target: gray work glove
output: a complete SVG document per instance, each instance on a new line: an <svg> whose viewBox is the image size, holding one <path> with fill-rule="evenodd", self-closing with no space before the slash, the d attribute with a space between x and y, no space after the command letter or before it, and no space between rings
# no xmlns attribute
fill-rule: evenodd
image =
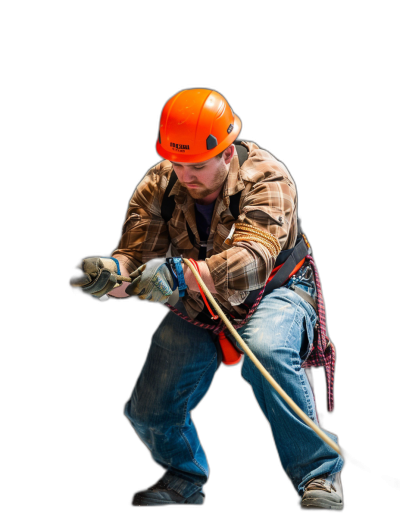
<svg viewBox="0 0 400 531"><path fill-rule="evenodd" d="M116 287L122 284L122 281L118 280L116 276L120 274L119 263L115 258L94 257L90 257L83 260L81 267L84 273L82 277L74 279L71 279L70 284L75 287L81 287L83 291L99 298L106 294Z"/></svg>
<svg viewBox="0 0 400 531"><path fill-rule="evenodd" d="M175 283L169 268L164 259L153 259L138 268L138 269L130 274L132 281L127 287L125 291L128 295L138 295L140 299L164 303L167 302L172 305L176 304L179 298L179 291L178 287L173 291Z"/></svg>

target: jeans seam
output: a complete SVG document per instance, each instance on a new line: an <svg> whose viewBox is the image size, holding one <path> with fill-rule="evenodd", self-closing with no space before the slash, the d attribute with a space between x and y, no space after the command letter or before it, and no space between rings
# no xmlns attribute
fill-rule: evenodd
<svg viewBox="0 0 400 531"><path fill-rule="evenodd" d="M299 375L299 377L305 398L306 398L308 413L308 417L315 422L315 415L312 403L313 401L311 398L306 386L305 381L306 376L300 371L304 371L305 370L300 368Z"/></svg>
<svg viewBox="0 0 400 531"><path fill-rule="evenodd" d="M299 313L299 304L296 304L296 310L291 324L286 336L284 347L284 348L288 348L288 345L289 337L295 322L296 322L296 318L298 313ZM293 305L293 301L289 301L292 303Z"/></svg>
<svg viewBox="0 0 400 531"><path fill-rule="evenodd" d="M194 457L194 455L189 442L184 434L181 427L180 429L179 427L179 432L185 443L187 447L191 457L194 464L200 468L206 476L207 478L208 476L207 471L202 466Z"/></svg>
<svg viewBox="0 0 400 531"><path fill-rule="evenodd" d="M298 362L297 355L300 359L300 352L292 352L291 360L292 366L297 374L299 378L301 387L307 404L307 411L308 417L314 420L315 416L312 404L312 400L305 384L305 374L300 371L305 371L301 367L301 362ZM288 348L288 339L293 327L296 320L297 315L302 309L299 301L296 308L296 311L286 338L285 344L285 348ZM300 370L296 370L297 364L299 369ZM306 328L307 336L308 338L308 332Z"/></svg>

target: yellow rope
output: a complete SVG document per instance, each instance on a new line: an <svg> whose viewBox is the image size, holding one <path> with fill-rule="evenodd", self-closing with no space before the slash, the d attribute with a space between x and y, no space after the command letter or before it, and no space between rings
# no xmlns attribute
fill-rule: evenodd
<svg viewBox="0 0 400 531"><path fill-rule="evenodd" d="M189 260L183 257L183 261L190 269L209 300L224 323L233 336L237 341L243 350L266 379L270 384L300 418L326 443L339 454L342 455L340 447L325 434L297 405L287 394L263 366L249 348L226 317L196 270ZM116 275L117 279L122 281L131 282L131 278L120 275Z"/></svg>
<svg viewBox="0 0 400 531"><path fill-rule="evenodd" d="M326 443L339 454L342 455L339 446L326 435L297 405L274 379L259 361L246 344L229 321L214 298L189 260L183 258L183 262L189 267L198 282L209 300L228 329L244 351L266 379L270 384L300 418Z"/></svg>
<svg viewBox="0 0 400 531"><path fill-rule="evenodd" d="M233 245L241 241L254 241L259 243L265 246L268 250L271 256L277 257L281 251L281 247L279 242L277 238L269 232L252 226L245 223L236 223L235 226L235 231L232 238Z"/></svg>

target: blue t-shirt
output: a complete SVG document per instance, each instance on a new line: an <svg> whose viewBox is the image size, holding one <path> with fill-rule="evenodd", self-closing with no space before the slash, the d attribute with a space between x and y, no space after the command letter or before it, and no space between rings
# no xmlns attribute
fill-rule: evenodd
<svg viewBox="0 0 400 531"><path fill-rule="evenodd" d="M215 204L215 200L214 202L207 205L202 205L195 202L195 209L196 221L197 227L201 241L206 242L209 236L211 223Z"/></svg>

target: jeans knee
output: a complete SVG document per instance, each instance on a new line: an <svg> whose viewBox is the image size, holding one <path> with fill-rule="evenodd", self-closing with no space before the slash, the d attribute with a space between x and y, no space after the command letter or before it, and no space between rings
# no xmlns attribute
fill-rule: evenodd
<svg viewBox="0 0 400 531"><path fill-rule="evenodd" d="M124 410L124 415L134 424L137 418L136 409L134 406L133 400L133 396L126 402Z"/></svg>
<svg viewBox="0 0 400 531"><path fill-rule="evenodd" d="M260 360L267 362L274 356L274 352L280 348L273 336L267 336L261 333L252 336L252 337L245 340L247 344L256 357Z"/></svg>
<svg viewBox="0 0 400 531"><path fill-rule="evenodd" d="M139 400L137 396L134 391L131 397L128 401L125 406L124 413L126 417L130 420L134 427L141 426L151 427L152 424L154 424L151 413L143 401Z"/></svg>
<svg viewBox="0 0 400 531"><path fill-rule="evenodd" d="M285 340L280 341L279 337L273 337L269 338L261 338L264 340L260 340L256 338L247 344L257 358L267 370L273 374L277 372L281 372L284 367L292 364L293 349L287 347Z"/></svg>
<svg viewBox="0 0 400 531"><path fill-rule="evenodd" d="M145 397L139 397L135 391L134 391L129 401L126 403L124 412L125 416L129 419L134 428L138 431L143 431L150 430L163 432L167 424L170 424L173 419L173 415L168 413L162 405L156 401L152 400L148 392Z"/></svg>

